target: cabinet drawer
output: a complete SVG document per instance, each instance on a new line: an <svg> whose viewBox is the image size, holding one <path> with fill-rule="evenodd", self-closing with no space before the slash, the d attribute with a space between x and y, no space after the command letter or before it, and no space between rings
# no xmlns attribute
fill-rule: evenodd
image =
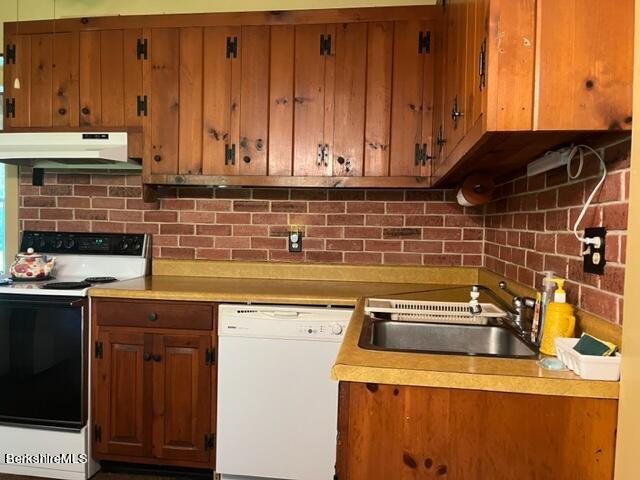
<svg viewBox="0 0 640 480"><path fill-rule="evenodd" d="M121 326L167 328L205 330L213 330L214 306L205 304L164 302L142 302L102 300L95 303L97 324L104 326Z"/></svg>

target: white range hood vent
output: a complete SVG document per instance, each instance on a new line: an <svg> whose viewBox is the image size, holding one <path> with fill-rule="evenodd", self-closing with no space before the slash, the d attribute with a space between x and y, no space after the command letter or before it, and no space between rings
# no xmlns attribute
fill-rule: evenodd
<svg viewBox="0 0 640 480"><path fill-rule="evenodd" d="M0 133L0 163L32 167L36 169L112 169L141 170L141 163L127 157L127 132L36 132L32 133Z"/></svg>

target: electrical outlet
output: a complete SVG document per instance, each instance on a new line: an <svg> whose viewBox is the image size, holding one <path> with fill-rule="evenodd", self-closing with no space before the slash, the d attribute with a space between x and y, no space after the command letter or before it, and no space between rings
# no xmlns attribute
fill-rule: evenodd
<svg viewBox="0 0 640 480"><path fill-rule="evenodd" d="M603 275L606 262L605 257L605 245L606 229L602 227L595 227L591 228L586 228L584 234L584 239L600 239L594 244L583 244L583 272L588 273Z"/></svg>
<svg viewBox="0 0 640 480"><path fill-rule="evenodd" d="M288 234L288 248L289 252L302 252L302 238L303 234L301 228L297 226L292 226Z"/></svg>

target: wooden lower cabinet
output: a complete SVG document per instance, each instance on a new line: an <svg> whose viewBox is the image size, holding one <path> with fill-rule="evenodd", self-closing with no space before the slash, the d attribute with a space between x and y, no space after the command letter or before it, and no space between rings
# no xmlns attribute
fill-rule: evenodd
<svg viewBox="0 0 640 480"><path fill-rule="evenodd" d="M522 394L466 390L340 382L337 476L339 480L393 480L444 478L452 480L608 480L613 478L617 409L617 400Z"/></svg>
<svg viewBox="0 0 640 480"><path fill-rule="evenodd" d="M92 416L94 457L98 460L109 460L209 468L213 467L215 438L215 330L188 330L138 326L140 319L132 317L132 326L104 326L112 321L112 314L123 307L117 300L93 300ZM193 311L193 304L165 301L168 313L173 316L182 308ZM162 323L164 310L160 301L151 305L157 319L146 321ZM122 301L129 305L131 311L146 311L145 302ZM209 303L210 308L201 309L206 314L212 315L215 310ZM210 323L215 329L215 319L209 318ZM201 319L200 324L207 324L207 319Z"/></svg>

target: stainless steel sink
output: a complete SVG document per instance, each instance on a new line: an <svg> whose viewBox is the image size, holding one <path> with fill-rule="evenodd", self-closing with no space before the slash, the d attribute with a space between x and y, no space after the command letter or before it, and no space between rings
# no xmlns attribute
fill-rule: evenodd
<svg viewBox="0 0 640 480"><path fill-rule="evenodd" d="M367 314L359 341L360 348L379 350L393 351L470 355L517 358L537 358L537 352L517 336L510 328L500 325L474 325L399 321L373 318Z"/></svg>

